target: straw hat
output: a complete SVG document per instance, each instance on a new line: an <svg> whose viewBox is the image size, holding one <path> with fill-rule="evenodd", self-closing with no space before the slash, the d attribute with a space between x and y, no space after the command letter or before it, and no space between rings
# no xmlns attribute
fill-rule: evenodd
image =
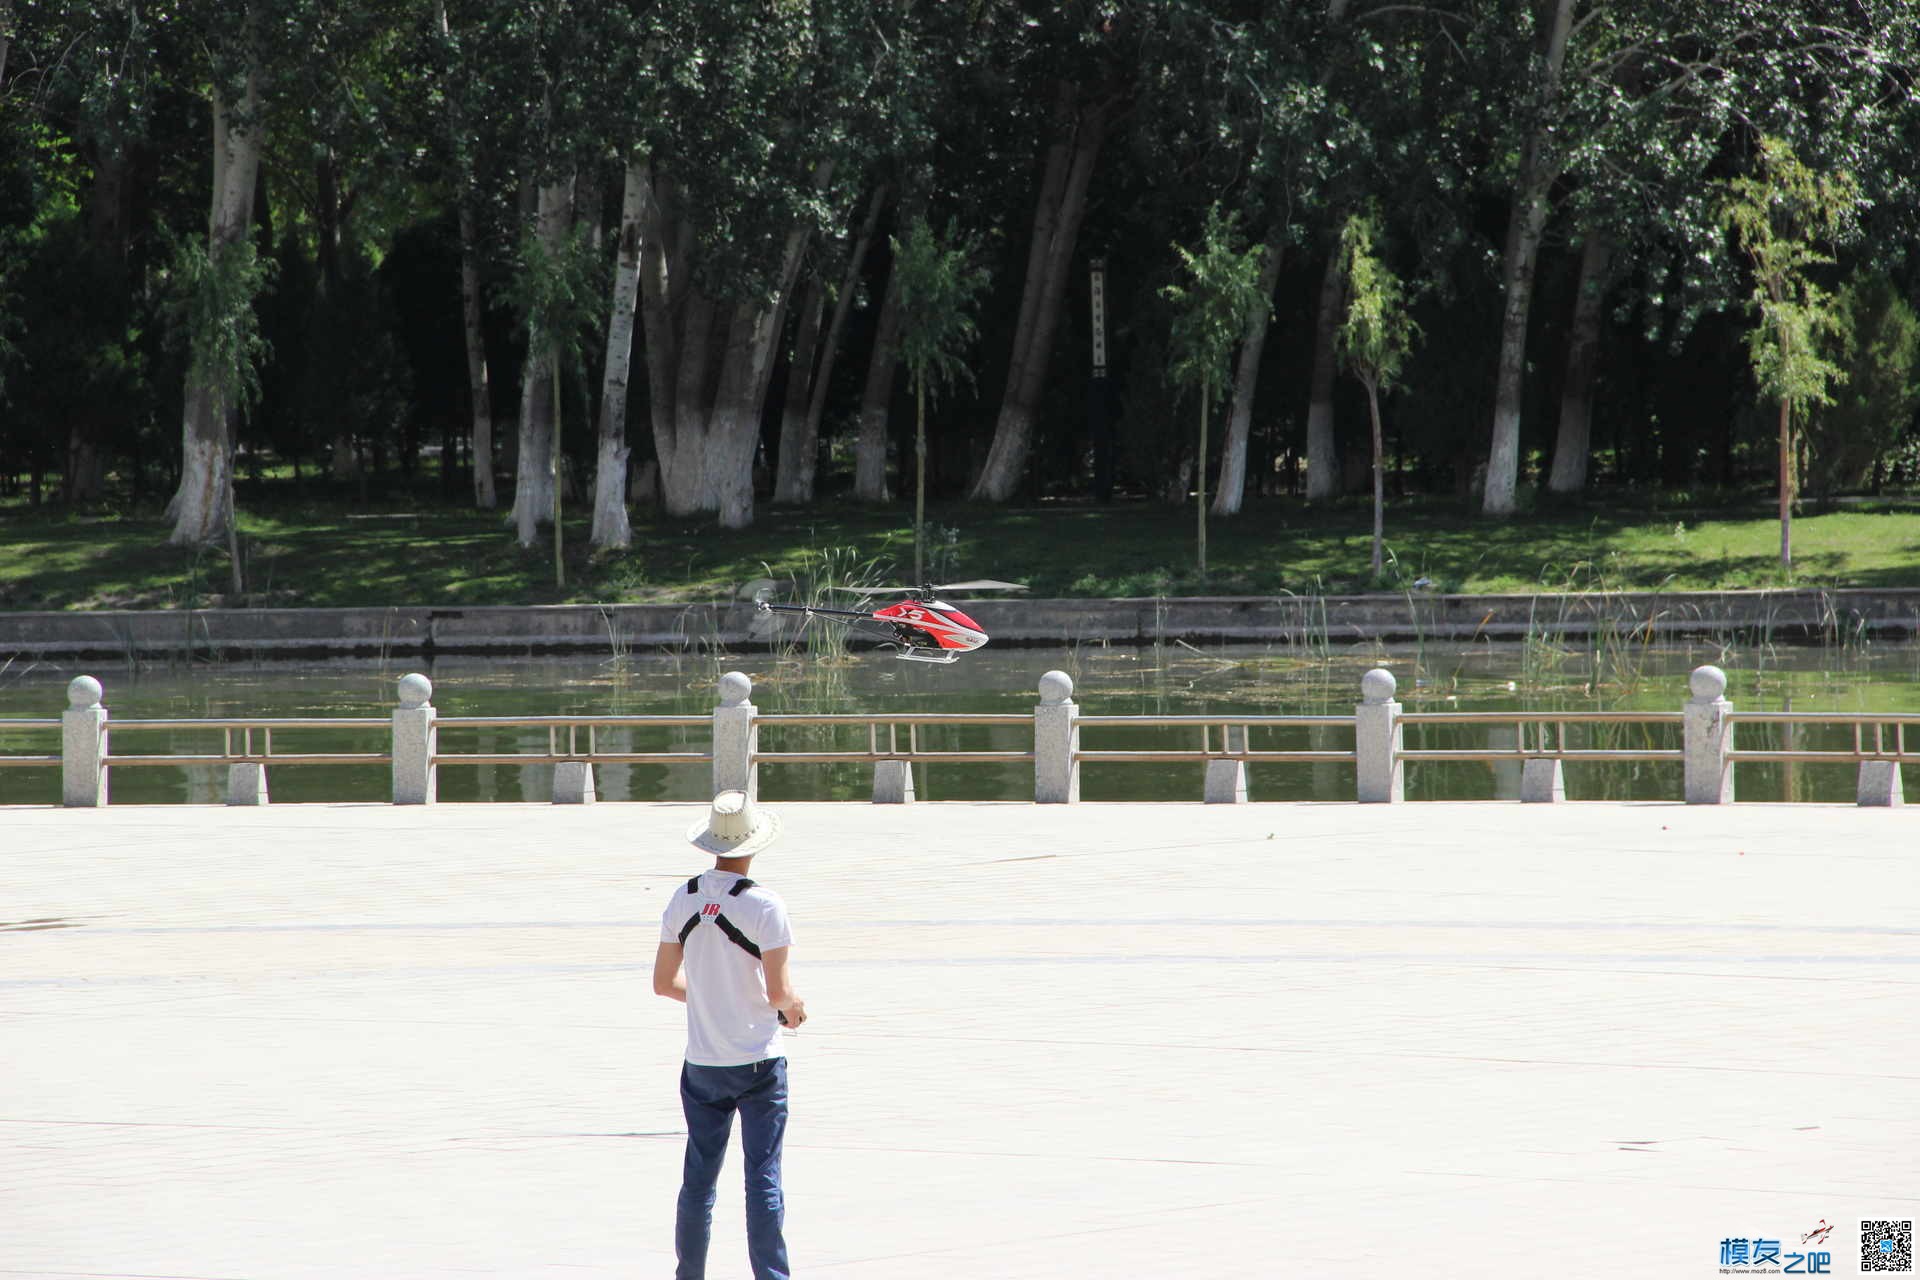
<svg viewBox="0 0 1920 1280"><path fill-rule="evenodd" d="M722 791L714 797L709 815L688 828L688 841L697 848L720 857L749 857L773 843L780 831L780 822L775 814L758 808L743 790Z"/></svg>

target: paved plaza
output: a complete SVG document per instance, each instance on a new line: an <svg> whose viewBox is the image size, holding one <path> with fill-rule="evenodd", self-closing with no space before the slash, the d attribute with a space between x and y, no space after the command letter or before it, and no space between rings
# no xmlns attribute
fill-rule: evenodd
<svg viewBox="0 0 1920 1280"><path fill-rule="evenodd" d="M753 870L788 899L795 924L794 976L813 1017L791 1043L788 1234L797 1275L812 1280L1003 1277L1719 1276L1723 1239L1798 1239L1825 1219L1834 1274L1856 1274L1858 1220L1920 1218L1920 811L1824 807L1571 804L1029 805L780 805L786 836ZM668 1277L683 1128L675 1090L684 1009L652 995L648 977L664 897L706 863L683 843L701 805L0 808L0 1277ZM737 1147L721 1184L711 1276L746 1277Z"/></svg>

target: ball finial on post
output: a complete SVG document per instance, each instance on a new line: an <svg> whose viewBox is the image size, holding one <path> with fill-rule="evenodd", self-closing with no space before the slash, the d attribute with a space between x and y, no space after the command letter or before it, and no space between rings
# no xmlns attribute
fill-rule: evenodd
<svg viewBox="0 0 1920 1280"><path fill-rule="evenodd" d="M1361 689L1364 703L1384 703L1392 700L1397 690L1397 680L1391 672L1384 668L1374 668L1364 674L1361 681Z"/></svg>
<svg viewBox="0 0 1920 1280"><path fill-rule="evenodd" d="M1058 670L1050 670L1041 676L1037 687L1042 703L1046 705L1059 705L1071 700L1074 687L1073 679L1066 673Z"/></svg>
<svg viewBox="0 0 1920 1280"><path fill-rule="evenodd" d="M429 703L433 689L432 683L424 674L410 673L400 678L398 685L398 693L400 704L403 708L416 709L426 707Z"/></svg>
<svg viewBox="0 0 1920 1280"><path fill-rule="evenodd" d="M103 686L96 678L86 675L75 677L70 683L67 691L70 708L74 710L88 710L100 706L103 693Z"/></svg>
<svg viewBox="0 0 1920 1280"><path fill-rule="evenodd" d="M752 682L750 677L740 671L731 671L722 675L718 682L718 690L722 706L738 706L747 702L752 692Z"/></svg>
<svg viewBox="0 0 1920 1280"><path fill-rule="evenodd" d="M1692 698L1705 702L1713 701L1724 696L1729 681L1723 670L1713 665L1704 665L1691 672L1689 679L1689 687Z"/></svg>

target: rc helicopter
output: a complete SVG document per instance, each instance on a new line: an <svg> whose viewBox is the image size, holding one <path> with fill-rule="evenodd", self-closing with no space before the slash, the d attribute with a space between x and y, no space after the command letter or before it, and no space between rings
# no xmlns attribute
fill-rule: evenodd
<svg viewBox="0 0 1920 1280"><path fill-rule="evenodd" d="M771 601L771 587L763 587L754 594L755 609L762 614L787 613L826 620L875 638L881 646L894 649L897 659L942 664L953 664L960 655L986 645L989 636L975 620L939 596L946 591L1024 591L1025 585L988 579L913 587L891 586L830 588L864 597L900 593L906 598L879 608L843 609Z"/></svg>

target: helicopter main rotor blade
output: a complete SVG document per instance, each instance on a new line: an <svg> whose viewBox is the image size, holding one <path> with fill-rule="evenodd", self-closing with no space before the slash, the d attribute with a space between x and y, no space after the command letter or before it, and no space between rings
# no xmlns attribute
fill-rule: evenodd
<svg viewBox="0 0 1920 1280"><path fill-rule="evenodd" d="M925 584L921 586L890 585L870 586L835 586L828 589L860 595L895 594L908 594L930 589L934 591L960 590L973 591L1023 591L1028 589L1026 585L995 580L969 580L971 581L940 584Z"/></svg>

